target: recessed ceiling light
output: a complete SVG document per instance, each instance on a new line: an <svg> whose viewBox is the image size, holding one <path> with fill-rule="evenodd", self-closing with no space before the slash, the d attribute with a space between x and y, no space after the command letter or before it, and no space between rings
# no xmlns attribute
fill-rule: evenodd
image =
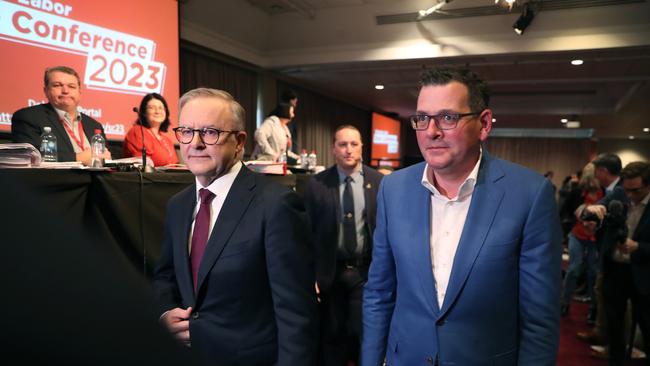
<svg viewBox="0 0 650 366"><path fill-rule="evenodd" d="M378 84L376 86L375 84L375 89L379 90L383 90L384 89L384 85Z"/></svg>
<svg viewBox="0 0 650 366"><path fill-rule="evenodd" d="M650 128L646 127L647 128L643 128L643 132L650 132Z"/></svg>
<svg viewBox="0 0 650 366"><path fill-rule="evenodd" d="M575 59L571 61L571 64L574 65L579 66L577 65L581 65L585 62L583 60L579 59Z"/></svg>
<svg viewBox="0 0 650 366"><path fill-rule="evenodd" d="M561 123L567 123L568 121L568 119L564 118L562 118L561 121Z"/></svg>
<svg viewBox="0 0 650 366"><path fill-rule="evenodd" d="M635 138L635 136L631 135L627 137L631 140L634 140Z"/></svg>
<svg viewBox="0 0 650 366"><path fill-rule="evenodd" d="M492 118L492 123L495 123L497 121L496 118Z"/></svg>

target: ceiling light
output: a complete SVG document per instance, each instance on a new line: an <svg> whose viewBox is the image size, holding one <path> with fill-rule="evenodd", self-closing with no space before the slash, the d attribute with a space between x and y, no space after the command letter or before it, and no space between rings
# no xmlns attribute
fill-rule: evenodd
<svg viewBox="0 0 650 366"><path fill-rule="evenodd" d="M522 35L527 27L529 26L533 19L535 15L530 7L527 2L523 7L522 14L513 25L513 29L517 34Z"/></svg>
<svg viewBox="0 0 650 366"><path fill-rule="evenodd" d="M646 127L647 128L643 128L643 132L650 132L650 128Z"/></svg>
<svg viewBox="0 0 650 366"><path fill-rule="evenodd" d="M627 137L629 138L627 139L634 140L635 138L635 136L631 135Z"/></svg>
<svg viewBox="0 0 650 366"><path fill-rule="evenodd" d="M564 118L562 118L561 121L561 123L567 123L568 121L568 119Z"/></svg>
<svg viewBox="0 0 650 366"><path fill-rule="evenodd" d="M497 121L496 118L492 118L492 123L495 123Z"/></svg>
<svg viewBox="0 0 650 366"><path fill-rule="evenodd" d="M579 59L575 59L571 61L571 64L574 65L579 66L577 65L581 65L585 62L583 60Z"/></svg>
<svg viewBox="0 0 650 366"><path fill-rule="evenodd" d="M383 90L384 89L384 85L378 84L376 86L375 84L375 89L379 90Z"/></svg>

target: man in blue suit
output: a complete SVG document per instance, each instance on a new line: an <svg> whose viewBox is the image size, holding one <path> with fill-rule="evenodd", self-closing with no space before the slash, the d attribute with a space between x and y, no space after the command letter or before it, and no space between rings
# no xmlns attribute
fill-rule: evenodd
<svg viewBox="0 0 650 366"><path fill-rule="evenodd" d="M180 100L179 128L173 129L181 145L181 153L189 169L196 177L196 183L171 198L167 207L166 228L161 256L154 277L154 286L163 308L162 321L179 340L189 345L205 364L225 366L247 365L308 366L313 364L316 350L317 323L313 250L309 235L307 215L300 199L290 188L275 184L263 176L250 171L240 162L246 139L244 109L228 93L218 90L201 88L187 92Z"/></svg>
<svg viewBox="0 0 650 366"><path fill-rule="evenodd" d="M379 192L377 222L368 281L364 290L361 366L380 366L385 359L388 366L443 365L555 365L559 336L561 272L561 241L560 226L551 184L539 174L515 164L492 157L481 146L491 132L492 118L486 84L469 70L435 69L422 74L416 114L410 118L425 162L398 171L384 179Z"/></svg>

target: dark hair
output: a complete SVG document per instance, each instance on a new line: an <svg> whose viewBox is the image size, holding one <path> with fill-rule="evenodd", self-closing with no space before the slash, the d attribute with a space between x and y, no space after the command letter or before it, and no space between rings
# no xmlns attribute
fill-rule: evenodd
<svg viewBox="0 0 650 366"><path fill-rule="evenodd" d="M361 133L358 128L352 125L348 124L344 124L337 127L333 134L332 138L332 142L333 144L336 143L336 134L340 131L344 129L349 129L357 131L360 137L361 142L363 142L362 140Z"/></svg>
<svg viewBox="0 0 650 366"><path fill-rule="evenodd" d="M293 91L289 89L285 90L281 93L280 102L283 103L289 104L291 100L296 99L298 98L294 91Z"/></svg>
<svg viewBox="0 0 650 366"><path fill-rule="evenodd" d="M650 185L650 164L646 162L636 161L638 162L632 162L628 164L624 167L620 173L621 179L633 179L641 176L642 181L644 185Z"/></svg>
<svg viewBox="0 0 650 366"><path fill-rule="evenodd" d="M610 174L617 176L620 174L622 167L622 163L618 155L610 153L604 153L597 156L592 162L596 168L601 167L606 169Z"/></svg>
<svg viewBox="0 0 650 366"><path fill-rule="evenodd" d="M138 115L139 117L135 124L142 124L145 128L150 128L151 126L147 120L146 115L146 111L148 102L154 99L161 101L164 107L165 111L165 119L162 123L159 130L166 133L170 125L170 121L169 117L170 113L166 100L160 94L156 93L151 93L144 96L140 104Z"/></svg>
<svg viewBox="0 0 650 366"><path fill-rule="evenodd" d="M77 72L73 69L69 67L65 66L53 66L55 67L50 67L45 69L44 76L44 86L47 87L49 83L49 79L50 73L55 72L60 72L75 76L79 85L81 85L80 78Z"/></svg>
<svg viewBox="0 0 650 366"><path fill-rule="evenodd" d="M478 77L478 75L468 69L452 68L434 68L425 71L421 74L419 82L420 87L431 86L439 86L446 85L454 81L458 82L466 86L468 90L469 106L472 112L481 112L486 109L489 105L490 96L489 89L486 83Z"/></svg>
<svg viewBox="0 0 650 366"><path fill-rule="evenodd" d="M290 104L286 103L280 103L275 107L273 111L270 112L269 116L275 116L279 118L290 119L291 119L290 112L291 108L293 108Z"/></svg>

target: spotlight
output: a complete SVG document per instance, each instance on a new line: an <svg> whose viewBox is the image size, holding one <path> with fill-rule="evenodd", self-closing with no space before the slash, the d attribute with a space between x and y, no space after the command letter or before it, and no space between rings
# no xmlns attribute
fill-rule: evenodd
<svg viewBox="0 0 650 366"><path fill-rule="evenodd" d="M525 4L521 15L513 25L513 29L517 34L522 35L525 29L529 26L533 19L535 15L531 8L530 8L529 4Z"/></svg>
<svg viewBox="0 0 650 366"><path fill-rule="evenodd" d="M643 127L643 132L650 132L650 128L646 128L648 127L644 128Z"/></svg>
<svg viewBox="0 0 650 366"><path fill-rule="evenodd" d="M583 60L579 59L575 59L571 61L571 64L577 66L581 65L585 62Z"/></svg>
<svg viewBox="0 0 650 366"><path fill-rule="evenodd" d="M384 85L378 84L376 86L375 84L375 89L379 90L383 90L384 89Z"/></svg>
<svg viewBox="0 0 650 366"><path fill-rule="evenodd" d="M561 121L561 123L565 124L568 123L568 119L566 118L562 118Z"/></svg>

